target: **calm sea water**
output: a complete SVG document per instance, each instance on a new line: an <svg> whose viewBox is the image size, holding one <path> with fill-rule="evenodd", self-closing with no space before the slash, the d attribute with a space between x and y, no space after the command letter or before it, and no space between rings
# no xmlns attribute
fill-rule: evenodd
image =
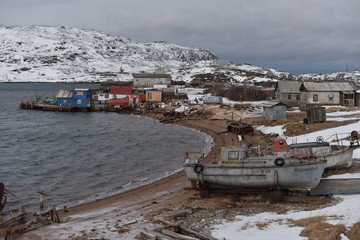
<svg viewBox="0 0 360 240"><path fill-rule="evenodd" d="M176 125L168 125L159 123L150 118L106 112L81 113L49 112L26 110L19 109L19 100L41 95L54 96L58 89L87 88L98 88L97 84L61 84L39 83L35 84L13 83L0 83L0 181L16 196L8 195L8 202L4 212L16 209L24 205L28 210L38 211L39 190L51 196L45 198L46 207L56 206L60 208L65 205L69 206L120 192L154 180L164 176L181 168L185 151L208 151L212 143L211 137L196 130Z"/></svg>

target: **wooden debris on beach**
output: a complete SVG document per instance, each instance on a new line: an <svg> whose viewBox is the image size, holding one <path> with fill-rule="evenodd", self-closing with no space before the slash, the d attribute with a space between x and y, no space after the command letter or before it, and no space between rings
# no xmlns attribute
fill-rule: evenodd
<svg viewBox="0 0 360 240"><path fill-rule="evenodd" d="M210 236L204 235L206 234L199 233L191 229L165 220L161 218L155 218L154 220L158 221L165 225L166 226L153 230L146 230L145 232L141 232L141 236L146 237L142 239L156 239L161 240L165 239L176 240L216 240Z"/></svg>
<svg viewBox="0 0 360 240"><path fill-rule="evenodd" d="M163 117L159 119L160 122L165 123L172 123L178 120L186 119L187 120L192 120L196 119L197 120L201 119L205 119L212 115L212 112L204 108L199 108L193 107L181 112L176 112L175 109L168 110L164 112L163 113Z"/></svg>
<svg viewBox="0 0 360 240"><path fill-rule="evenodd" d="M27 212L25 208L21 207L19 215L15 216L11 213L10 214L9 219L2 222L0 222L0 238L7 240L13 239L22 234L41 227L48 225L52 223L61 223L59 216L55 207L46 212L42 214L38 215L34 213Z"/></svg>

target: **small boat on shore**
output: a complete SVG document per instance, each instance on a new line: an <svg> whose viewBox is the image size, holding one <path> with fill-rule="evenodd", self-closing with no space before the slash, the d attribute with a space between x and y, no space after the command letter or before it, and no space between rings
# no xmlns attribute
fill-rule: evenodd
<svg viewBox="0 0 360 240"><path fill-rule="evenodd" d="M360 147L358 140L358 131L352 131L349 136L350 142L349 146L344 145L338 140L338 136L336 134L329 137L329 139L334 138L336 139L335 143L330 143L329 141L325 141L321 136L317 137L316 142L312 142L296 143L288 145L284 139L277 139L274 144L274 150L279 156L300 158L306 158L313 157L317 159L326 159L327 163L326 168L347 167L351 167L352 163L353 153L354 150Z"/></svg>
<svg viewBox="0 0 360 240"><path fill-rule="evenodd" d="M221 155L221 161L212 163L203 163L203 158L193 157L188 157L183 165L187 177L190 181L198 183L201 197L210 197L211 189L220 188L238 188L244 191L263 191L278 190L282 191L286 190L310 190L318 185L326 165L326 161L322 160L321 161L278 157L272 155L254 156L249 156L246 147L237 147L233 146L228 148L222 148Z"/></svg>

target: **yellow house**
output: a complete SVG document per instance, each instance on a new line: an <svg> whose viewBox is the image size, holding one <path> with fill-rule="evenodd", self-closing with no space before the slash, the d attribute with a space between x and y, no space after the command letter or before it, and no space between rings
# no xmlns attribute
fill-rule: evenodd
<svg viewBox="0 0 360 240"><path fill-rule="evenodd" d="M162 91L158 90L147 90L146 93L146 101L149 102L161 102L162 100Z"/></svg>

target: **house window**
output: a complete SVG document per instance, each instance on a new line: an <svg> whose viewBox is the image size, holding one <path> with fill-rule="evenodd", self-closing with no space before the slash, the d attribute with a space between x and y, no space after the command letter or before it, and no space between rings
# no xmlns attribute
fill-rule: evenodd
<svg viewBox="0 0 360 240"><path fill-rule="evenodd" d="M300 100L300 95L296 95L296 100Z"/></svg>
<svg viewBox="0 0 360 240"><path fill-rule="evenodd" d="M77 93L78 96L83 96L83 92L79 91Z"/></svg>
<svg viewBox="0 0 360 240"><path fill-rule="evenodd" d="M82 104L82 100L80 99L78 99L77 102L77 104L80 104L78 105Z"/></svg>
<svg viewBox="0 0 360 240"><path fill-rule="evenodd" d="M105 98L108 99L109 98L109 94L105 94Z"/></svg>
<svg viewBox="0 0 360 240"><path fill-rule="evenodd" d="M315 94L313 96L313 102L318 102L318 96L319 95Z"/></svg>
<svg viewBox="0 0 360 240"><path fill-rule="evenodd" d="M231 151L229 152L228 153L228 159L238 159L239 157L239 152L237 151Z"/></svg>
<svg viewBox="0 0 360 240"><path fill-rule="evenodd" d="M152 100L152 92L148 92L147 95L148 93L148 100Z"/></svg>
<svg viewBox="0 0 360 240"><path fill-rule="evenodd" d="M66 104L67 102L66 98L65 100L64 98L63 103Z"/></svg>
<svg viewBox="0 0 360 240"><path fill-rule="evenodd" d="M291 100L291 95L288 95L288 100Z"/></svg>
<svg viewBox="0 0 360 240"><path fill-rule="evenodd" d="M334 102L334 94L329 94L329 102Z"/></svg>

